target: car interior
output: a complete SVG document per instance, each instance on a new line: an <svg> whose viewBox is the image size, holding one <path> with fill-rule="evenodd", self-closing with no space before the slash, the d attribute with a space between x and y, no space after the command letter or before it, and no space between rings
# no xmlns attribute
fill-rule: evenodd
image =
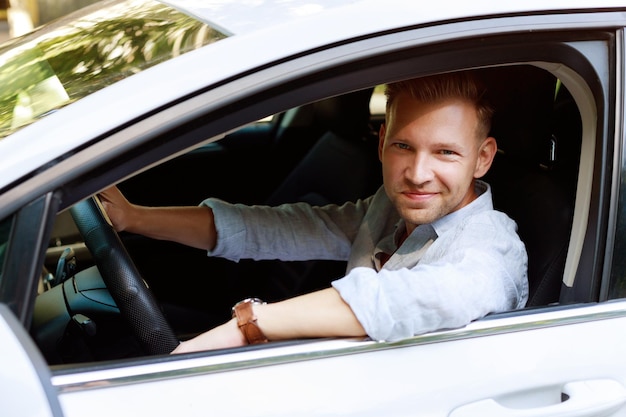
<svg viewBox="0 0 626 417"><path fill-rule="evenodd" d="M380 164L377 153L379 127L384 121L384 107L373 105L382 92L381 85L326 99L290 109L234 131L218 142L209 143L127 179L118 185L130 202L147 205L196 205L209 196L232 202L275 205L304 200L314 205L337 204L371 195L382 184ZM551 72L532 65L516 65L475 70L488 86L489 98L496 110L491 132L498 142L498 154L485 180L492 186L495 208L506 213L517 222L520 236L528 250L530 295L527 307L546 306L559 303L573 217L582 139L580 114L572 95ZM242 260L238 263L206 256L203 251L122 232L120 237L136 268L148 284L166 318L181 340L229 320L231 305L245 297L257 297L270 302L325 287L345 273L345 263L334 261L283 262ZM43 290L37 301L31 332L49 363L54 364L122 358L141 354L141 348L115 311L114 303L99 290L93 260L70 214L67 210L59 215L50 244L42 286L80 276L85 286L82 297L68 314L55 313L51 306L57 298Z"/></svg>

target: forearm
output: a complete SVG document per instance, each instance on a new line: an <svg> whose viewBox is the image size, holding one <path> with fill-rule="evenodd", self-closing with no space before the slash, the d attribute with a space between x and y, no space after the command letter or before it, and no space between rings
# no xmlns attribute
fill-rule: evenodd
<svg viewBox="0 0 626 417"><path fill-rule="evenodd" d="M210 251L215 247L216 239L216 233L211 210L206 207L154 207L132 206L127 215L128 221L124 230L156 239L174 241L189 246Z"/></svg>
<svg viewBox="0 0 626 417"><path fill-rule="evenodd" d="M313 337L354 336L364 336L366 333L348 305L343 300L337 291L332 287L279 302L264 305L254 306L260 328L270 340L278 340Z"/></svg>
<svg viewBox="0 0 626 417"><path fill-rule="evenodd" d="M131 204L115 185L99 192L99 198L116 231L126 231L139 234L156 239L167 240L206 250L214 250L217 238L212 209L202 206L180 207L148 207Z"/></svg>
<svg viewBox="0 0 626 417"><path fill-rule="evenodd" d="M332 288L322 290L275 303L254 306L253 312L257 318L257 324L270 341L303 338L357 336L366 336L365 331L352 312L350 308L341 298L338 292ZM236 319L232 319L226 323L181 344L171 353L181 353L246 345L247 341L237 326Z"/></svg>

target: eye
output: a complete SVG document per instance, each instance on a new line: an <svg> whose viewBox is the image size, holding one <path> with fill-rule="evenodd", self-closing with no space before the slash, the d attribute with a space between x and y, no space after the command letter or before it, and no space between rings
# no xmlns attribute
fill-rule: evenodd
<svg viewBox="0 0 626 417"><path fill-rule="evenodd" d="M457 153L453 151L448 149L443 149L439 151L440 154L446 156L452 156L456 154Z"/></svg>
<svg viewBox="0 0 626 417"><path fill-rule="evenodd" d="M410 148L410 146L404 143L400 142L397 142L393 145L399 149L405 150L409 150Z"/></svg>

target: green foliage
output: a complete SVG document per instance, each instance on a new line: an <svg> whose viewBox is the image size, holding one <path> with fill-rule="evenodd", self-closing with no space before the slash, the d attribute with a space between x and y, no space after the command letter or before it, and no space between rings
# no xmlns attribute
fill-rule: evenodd
<svg viewBox="0 0 626 417"><path fill-rule="evenodd" d="M199 21L160 3L129 0L114 4L105 10L86 15L70 24L36 32L0 50L0 138L48 113L149 67L210 43L223 39L225 35Z"/></svg>

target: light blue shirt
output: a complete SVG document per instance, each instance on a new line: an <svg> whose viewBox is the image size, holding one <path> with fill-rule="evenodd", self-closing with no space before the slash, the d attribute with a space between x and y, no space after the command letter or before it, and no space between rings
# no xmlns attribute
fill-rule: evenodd
<svg viewBox="0 0 626 417"><path fill-rule="evenodd" d="M317 207L302 203L291 204L275 207L232 204L216 199L208 199L201 203L213 209L218 237L216 247L207 254L236 261L246 258L253 259L308 260L315 259L348 260L346 276L333 282L333 286L349 305L371 339L392 341L435 330L460 327L488 314L524 307L528 298L527 257L525 247L517 235L515 222L503 213L493 209L490 187L482 181L475 181L479 197L466 206L430 224L420 226L395 250L404 224L382 187L372 197L352 203ZM381 269L379 258L381 252L394 253Z"/></svg>

